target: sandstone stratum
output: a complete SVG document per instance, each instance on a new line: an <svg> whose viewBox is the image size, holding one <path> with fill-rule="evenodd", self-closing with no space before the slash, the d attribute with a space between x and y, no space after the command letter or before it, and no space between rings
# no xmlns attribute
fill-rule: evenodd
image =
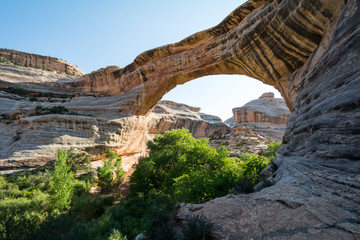
<svg viewBox="0 0 360 240"><path fill-rule="evenodd" d="M285 103L284 99L280 98L274 98L274 93L270 92L269 93L265 93L257 99L251 101L245 104L244 106L233 109L233 117L234 121L237 126L249 126L255 131L261 134L274 140L281 141L285 131L287 122L290 115L290 112Z"/></svg>
<svg viewBox="0 0 360 240"><path fill-rule="evenodd" d="M10 144L10 139L17 135L22 136L45 127L44 136L30 141L41 141L45 136L53 139L54 147L83 144L85 148L90 140L99 143L108 140L116 146L122 141L143 142L127 131L142 133L147 125L145 119L163 95L178 85L202 76L218 74L243 74L254 78L279 90L291 112L283 140L283 145L278 152L267 181L272 185L254 193L243 195L231 195L213 200L203 204L184 204L178 209L177 217L180 222L190 216L202 214L213 223L212 234L217 239L360 239L360 97L360 1L356 0L250 0L236 9L217 26L195 34L179 42L147 51L136 57L134 62L123 68L109 67L81 77L60 79L51 76L52 81L19 83L26 93L52 92L57 99L64 93L75 97L71 101L64 99L63 107L80 115L56 116L56 120L45 120L50 115L32 115L34 105L8 97L6 110L11 109L18 112L7 118L10 124L2 123L2 154L5 148L9 157L6 164L17 164L18 156L14 149L21 149L21 154L29 154L24 160L31 164L31 151L38 149L36 145L29 146L22 138ZM1 87L12 87L15 80L7 81L1 76ZM72 135L80 125L85 135ZM49 109L57 103L46 102L42 107ZM26 129L17 124L11 124L14 120L26 123ZM112 126L119 128L116 132L103 131ZM85 114L96 114L96 118Z"/></svg>
<svg viewBox="0 0 360 240"><path fill-rule="evenodd" d="M83 71L76 66L65 61L61 59L48 56L44 56L36 54L32 54L18 51L10 49L6 49L0 48L0 56L6 59L12 63L16 65L28 67L38 68L54 72L60 73L64 73L75 76L82 76L84 75Z"/></svg>

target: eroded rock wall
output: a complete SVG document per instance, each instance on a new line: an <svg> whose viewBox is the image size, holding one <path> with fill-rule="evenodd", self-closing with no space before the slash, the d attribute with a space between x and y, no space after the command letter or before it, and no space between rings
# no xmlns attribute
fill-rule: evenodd
<svg viewBox="0 0 360 240"><path fill-rule="evenodd" d="M133 116L125 111L123 101L128 102L132 95L102 96L83 96L67 95L59 97L51 94L54 88L48 84L69 81L73 81L77 78L69 76L65 79L59 78L59 74L52 73L37 69L15 66L0 65L0 85L7 91L0 91L0 143L0 171L4 173L43 165L54 159L58 148L68 149L73 146L77 151L85 151L95 160L103 157L103 153L110 148L116 150L119 155L124 156L123 166L125 170L130 169L139 157L146 154L146 142L152 138L156 133L161 133L174 128L187 128L195 137L205 137L211 135L214 131L228 129L227 125L221 122L220 118L202 113L199 108L189 106L169 101L164 101L156 106L154 112L147 117L143 116ZM26 88L30 84L36 84L38 92L48 93L47 97L39 97L34 95L36 92L9 93L7 87L12 87L18 89ZM59 113L52 113L47 110L56 107L66 111ZM102 75L112 66L92 73L92 75Z"/></svg>
<svg viewBox="0 0 360 240"><path fill-rule="evenodd" d="M233 111L234 120L236 124L246 123L277 124L286 125L288 121L288 117L290 116L290 112L287 107L283 98L274 98L274 93L265 93L257 99L245 104L243 107L235 108L231 111Z"/></svg>
<svg viewBox="0 0 360 240"><path fill-rule="evenodd" d="M149 134L153 135L159 133L163 133L168 130L175 129L184 128L189 129L193 136L197 138L210 137L214 132L219 131L227 130L230 128L225 124L224 124L220 118L215 116L205 114L200 112L200 108L190 106L170 101L160 101L155 107L152 112L148 117L148 128Z"/></svg>
<svg viewBox="0 0 360 240"><path fill-rule="evenodd" d="M25 67L42 68L50 71L54 71L60 73L66 73L70 75L77 76L83 76L84 74L82 70L76 66L65 61L60 59L48 56L45 56L18 51L10 49L6 49L0 48L0 56L10 61L15 64L20 64Z"/></svg>
<svg viewBox="0 0 360 240"><path fill-rule="evenodd" d="M198 205L190 204L183 206L179 211L178 217L183 218L199 214L203 214L214 223L213 234L220 239L283 239L360 239L360 169L359 154L360 134L359 130L360 122L360 67L359 63L360 59L360 1L349 0L339 14L334 14L320 44L302 67L287 76L293 109L284 138L284 143L274 162L278 169L269 179L274 185L252 194L229 196Z"/></svg>

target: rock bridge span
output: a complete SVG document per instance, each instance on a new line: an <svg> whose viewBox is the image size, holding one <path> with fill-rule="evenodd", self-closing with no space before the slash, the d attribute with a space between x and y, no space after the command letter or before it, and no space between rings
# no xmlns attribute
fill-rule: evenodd
<svg viewBox="0 0 360 240"><path fill-rule="evenodd" d="M83 77L80 81L61 86L76 92L100 95L123 95L122 108L124 112L136 115L147 115L164 94L178 85L202 76L217 74L243 74L257 79L278 89L292 111L283 140L283 144L274 160L275 172L268 175L268 180L274 185L255 193L222 198L203 204L188 204L179 208L178 217L184 219L192 215L202 214L215 224L211 232L220 239L308 239L360 239L360 163L360 128L360 0L250 0L231 13L222 23L215 27L195 34L177 43L150 50L138 56L133 63L122 69L116 68L103 69Z"/></svg>
<svg viewBox="0 0 360 240"><path fill-rule="evenodd" d="M332 0L301 1L293 0L278 0L274 1L258 0L250 0L239 7L224 19L219 25L204 31L196 33L177 43L164 46L147 51L137 56L134 62L123 68L115 68L102 69L87 75L83 79L68 87L82 94L109 95L128 94L128 100L123 103L123 111L138 115L147 115L158 101L169 91L178 85L203 76L221 74L238 74L245 75L259 80L266 84L273 86L281 93L291 110L296 92L289 80L289 75L303 66L314 50L319 44L330 22L337 16L344 5L344 1Z"/></svg>

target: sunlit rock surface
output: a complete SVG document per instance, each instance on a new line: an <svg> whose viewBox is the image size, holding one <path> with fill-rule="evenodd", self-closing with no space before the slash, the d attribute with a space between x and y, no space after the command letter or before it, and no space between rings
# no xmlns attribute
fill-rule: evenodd
<svg viewBox="0 0 360 240"><path fill-rule="evenodd" d="M290 115L290 112L285 103L284 99L280 98L274 98L274 93L268 92L270 93L265 93L257 99L251 101L245 104L244 106L233 109L233 113L234 121L237 126L247 126L251 128L256 132L266 137L269 137L274 140L281 141L285 131L287 122Z"/></svg>
<svg viewBox="0 0 360 240"><path fill-rule="evenodd" d="M18 51L12 49L8 49L0 48L0 56L10 61L15 64L19 64L23 66L28 67L39 68L54 72L67 74L75 76L82 76L84 75L83 71L76 66L65 61L61 59L52 57Z"/></svg>
<svg viewBox="0 0 360 240"><path fill-rule="evenodd" d="M137 57L134 62L124 68L90 78L86 76L72 81L45 84L58 93L70 93L84 96L79 105L67 102L69 108L85 111L86 95L96 95L112 107L119 110L112 119L100 124L99 129L106 128L109 124L122 125L114 122L119 116L138 119L134 125L141 129L143 118L130 115L148 115L165 93L178 85L202 76L216 74L244 74L273 86L280 91L292 113L289 119L282 146L274 162L278 170L270 178L274 185L252 194L223 197L200 205L190 204L180 207L177 217L181 220L192 215L202 214L214 223L211 234L220 239L315 239L360 239L360 150L360 63L360 2L356 0L275 0L250 0L235 10L218 26L190 36L182 41L145 52ZM4 122L2 126L11 125L11 132L2 134L1 142L5 142L6 152L12 151L22 139L6 145L17 131L21 131L20 137L29 132L23 131L31 128L30 124L26 127ZM63 132L59 125L76 129L79 125L58 120L48 125ZM92 104L101 117L101 109L91 101L86 101ZM56 139L45 143L50 145L60 140ZM112 132L105 137L116 139ZM26 103L20 110L27 111L28 107ZM33 145L33 149L40 149L44 146ZM99 97L111 95L105 101ZM13 117L22 121L21 114ZM30 122L38 117L22 120ZM13 108L20 104L11 103ZM25 87L30 91L30 85Z"/></svg>

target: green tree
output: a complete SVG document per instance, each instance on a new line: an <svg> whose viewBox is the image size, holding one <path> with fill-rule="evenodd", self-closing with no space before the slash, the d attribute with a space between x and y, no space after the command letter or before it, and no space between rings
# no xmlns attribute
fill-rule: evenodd
<svg viewBox="0 0 360 240"><path fill-rule="evenodd" d="M109 160L113 161L115 160L113 168L114 168L115 174L115 179L117 182L121 182L123 180L125 173L125 172L122 167L122 158L118 156L119 155L110 149L108 149L106 153L106 158L111 159Z"/></svg>
<svg viewBox="0 0 360 240"><path fill-rule="evenodd" d="M67 155L67 151L58 149L57 154L57 159L55 163L53 172L52 173L52 181L50 184L50 193L49 197L50 203L52 209L64 210L69 208L71 200L73 185L74 187L74 176L70 169L71 167L66 163Z"/></svg>
<svg viewBox="0 0 360 240"><path fill-rule="evenodd" d="M195 202L200 202L224 195L235 185L236 180L241 172L235 160L229 158L229 154L226 148L222 148L216 149L211 147L208 139L194 139L187 129L166 131L164 135L157 135L154 140L148 142L149 156L141 159L135 171L130 179L130 189L132 193L142 192L146 194L152 190L163 191L173 195L174 199L178 201Z"/></svg>
<svg viewBox="0 0 360 240"><path fill-rule="evenodd" d="M103 166L97 168L98 181L99 185L100 186L102 191L106 191L110 189L113 184L114 181L113 176L114 163L110 160L106 160L108 161L105 161Z"/></svg>
<svg viewBox="0 0 360 240"><path fill-rule="evenodd" d="M76 153L75 154L73 146L67 152L67 159L66 161L69 166L70 166L70 170L75 173L80 170L86 170L89 168L90 160L89 156L84 152L82 153Z"/></svg>
<svg viewBox="0 0 360 240"><path fill-rule="evenodd" d="M272 161L274 160L275 156L275 154L280 147L281 147L282 143L283 142L279 142L275 141L276 142L270 143L268 144L268 148L264 153L263 155L266 157L267 157Z"/></svg>

